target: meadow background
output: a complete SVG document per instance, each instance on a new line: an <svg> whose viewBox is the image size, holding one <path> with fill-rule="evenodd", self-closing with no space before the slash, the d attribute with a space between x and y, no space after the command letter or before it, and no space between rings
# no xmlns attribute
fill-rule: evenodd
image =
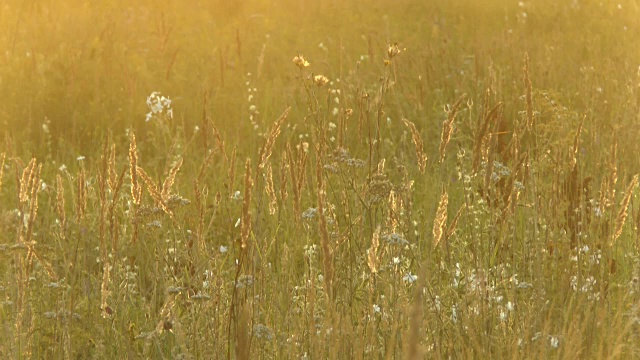
<svg viewBox="0 0 640 360"><path fill-rule="evenodd" d="M148 1L4 0L0 10L0 358L144 358L330 359L458 358L639 358L640 220L638 192L640 116L640 4L636 1L414 1L346 0Z"/></svg>

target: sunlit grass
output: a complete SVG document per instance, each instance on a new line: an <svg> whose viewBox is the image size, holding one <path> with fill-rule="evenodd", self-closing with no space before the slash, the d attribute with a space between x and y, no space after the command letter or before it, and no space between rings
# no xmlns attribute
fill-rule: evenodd
<svg viewBox="0 0 640 360"><path fill-rule="evenodd" d="M0 136L0 356L6 358L237 358L241 359L370 358L638 358L639 220L637 195L640 70L638 7L634 2L472 1L202 1L197 4L111 1L88 3L70 0L37 2L5 1L0 7Z"/></svg>

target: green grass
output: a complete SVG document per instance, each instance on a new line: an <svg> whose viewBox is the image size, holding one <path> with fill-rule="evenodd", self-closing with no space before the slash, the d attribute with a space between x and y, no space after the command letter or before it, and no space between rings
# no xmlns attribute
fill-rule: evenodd
<svg viewBox="0 0 640 360"><path fill-rule="evenodd" d="M265 1L136 2L8 1L0 5L0 162L2 169L0 196L0 358L236 358L240 359L447 358L640 358L638 331L640 216L634 175L639 173L640 94L639 7L637 2L555 1ZM156 90L172 99L173 118L157 113L147 122L147 97ZM442 142L443 123L461 98L450 138ZM427 165L421 172L412 135L422 140ZM297 68L292 59L302 53L311 66ZM331 81L321 87L313 82L317 74ZM289 107L280 129L274 126ZM415 123L415 135L402 119ZM137 155L136 177L130 164ZM388 53L397 42L399 54Z"/></svg>

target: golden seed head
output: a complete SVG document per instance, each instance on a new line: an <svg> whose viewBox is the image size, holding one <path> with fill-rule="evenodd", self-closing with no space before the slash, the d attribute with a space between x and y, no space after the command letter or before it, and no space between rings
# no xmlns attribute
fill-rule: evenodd
<svg viewBox="0 0 640 360"><path fill-rule="evenodd" d="M314 75L314 80L315 84L319 87L321 87L328 83L329 81L329 79L323 75L316 75L315 77Z"/></svg>
<svg viewBox="0 0 640 360"><path fill-rule="evenodd" d="M393 43L395 44L389 44L387 53L389 60L390 60L401 52L400 48L399 48L397 43Z"/></svg>
<svg viewBox="0 0 640 360"><path fill-rule="evenodd" d="M293 63L301 69L302 69L309 66L310 65L308 61L305 59L303 55L298 55L293 58Z"/></svg>

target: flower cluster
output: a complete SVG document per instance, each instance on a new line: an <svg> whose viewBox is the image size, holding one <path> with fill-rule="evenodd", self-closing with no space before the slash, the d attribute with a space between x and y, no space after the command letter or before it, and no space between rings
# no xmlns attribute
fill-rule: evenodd
<svg viewBox="0 0 640 360"><path fill-rule="evenodd" d="M169 97L164 97L161 93L157 92L152 92L147 98L146 102L148 107L149 107L150 111L146 116L146 120L147 122L157 117L164 118L173 119L173 110L171 106L172 102Z"/></svg>

